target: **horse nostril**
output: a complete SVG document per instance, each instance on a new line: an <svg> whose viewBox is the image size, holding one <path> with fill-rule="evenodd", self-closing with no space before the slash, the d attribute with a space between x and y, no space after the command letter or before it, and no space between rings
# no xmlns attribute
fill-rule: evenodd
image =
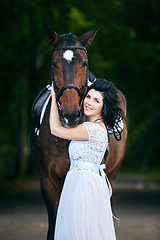
<svg viewBox="0 0 160 240"><path fill-rule="evenodd" d="M61 121L65 124L69 126L76 126L79 122L81 119L81 113L79 109L77 108L75 109L73 110L75 111L69 112L68 113L67 109L62 109L61 111L60 118L61 116Z"/></svg>

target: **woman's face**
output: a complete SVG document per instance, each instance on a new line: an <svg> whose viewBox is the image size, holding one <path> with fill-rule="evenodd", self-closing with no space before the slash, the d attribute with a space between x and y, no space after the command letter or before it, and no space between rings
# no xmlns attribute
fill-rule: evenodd
<svg viewBox="0 0 160 240"><path fill-rule="evenodd" d="M101 92L94 90L96 89L91 89L87 94L84 100L83 107L84 105L84 113L88 118L89 121L95 121L97 119L101 118L102 116L103 101L103 97Z"/></svg>

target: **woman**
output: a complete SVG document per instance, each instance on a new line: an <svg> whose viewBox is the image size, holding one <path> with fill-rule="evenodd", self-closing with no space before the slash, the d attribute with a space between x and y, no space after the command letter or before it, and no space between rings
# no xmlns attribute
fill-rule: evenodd
<svg viewBox="0 0 160 240"><path fill-rule="evenodd" d="M54 240L114 240L116 239L110 202L111 191L109 181L106 183L103 170L103 165L100 165L105 154L107 155L108 151L108 137L107 128L114 129L115 123L121 119L121 110L118 106L118 99L116 90L114 86L111 82L101 79L97 79L89 88L83 103L83 108L87 121L73 128L66 128L61 125L59 118L55 95L53 88L52 89L52 101L50 115L50 129L52 134L61 138L72 140L69 147L70 164L70 169L67 174L61 195L57 215Z"/></svg>

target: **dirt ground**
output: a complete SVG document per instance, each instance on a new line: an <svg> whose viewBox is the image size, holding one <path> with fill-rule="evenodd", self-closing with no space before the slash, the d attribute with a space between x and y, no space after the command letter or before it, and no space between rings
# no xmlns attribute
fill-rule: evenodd
<svg viewBox="0 0 160 240"><path fill-rule="evenodd" d="M120 218L120 220L115 220L115 224L117 240L160 240L160 180L146 179L141 178L137 179L133 178L117 178L115 186L115 191L112 203L114 215ZM41 196L38 181L33 181L29 183L16 182L12 187L8 182L4 184L9 190L7 194L2 194L0 198L0 240L46 240L47 224L47 212Z"/></svg>

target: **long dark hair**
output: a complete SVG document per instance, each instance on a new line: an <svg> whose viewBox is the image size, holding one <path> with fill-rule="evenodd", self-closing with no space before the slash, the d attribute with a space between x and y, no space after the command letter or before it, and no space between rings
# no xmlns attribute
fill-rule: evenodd
<svg viewBox="0 0 160 240"><path fill-rule="evenodd" d="M112 131L117 141L120 141L121 139L121 135L122 129L120 129L119 123L123 118L121 114L122 113L122 109L119 107L119 103L118 98L117 91L113 83L107 80L103 79L97 79L89 86L88 91L92 89L94 89L97 91L101 92L103 95L103 106L102 117L105 125L108 132L108 134L110 130Z"/></svg>

